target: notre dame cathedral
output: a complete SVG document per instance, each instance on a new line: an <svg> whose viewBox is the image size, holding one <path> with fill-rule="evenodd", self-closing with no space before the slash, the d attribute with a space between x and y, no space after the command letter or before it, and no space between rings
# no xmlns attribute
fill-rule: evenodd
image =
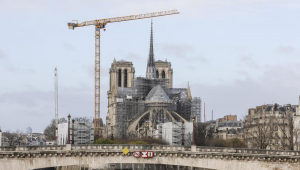
<svg viewBox="0 0 300 170"><path fill-rule="evenodd" d="M173 88L173 70L170 62L161 60L155 61L153 47L153 32L152 21L151 23L150 47L146 71L146 77L135 77L135 69L132 62L123 60L116 61L114 58L109 71L110 77L110 84L108 92L108 111L106 119L105 134L106 137L137 137L152 136L154 131L159 124L169 122L190 122L193 116L199 123L201 120L201 99L197 97L192 98L189 83L186 88Z"/></svg>

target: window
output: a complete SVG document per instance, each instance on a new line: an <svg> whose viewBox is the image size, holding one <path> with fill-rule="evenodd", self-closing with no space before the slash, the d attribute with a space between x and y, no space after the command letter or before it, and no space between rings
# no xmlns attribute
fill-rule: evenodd
<svg viewBox="0 0 300 170"><path fill-rule="evenodd" d="M128 80L127 73L127 69L125 69L124 72L124 87L127 87Z"/></svg>
<svg viewBox="0 0 300 170"><path fill-rule="evenodd" d="M159 78L159 73L157 69L156 72L156 78Z"/></svg>
<svg viewBox="0 0 300 170"><path fill-rule="evenodd" d="M122 73L120 68L118 71L118 87L121 87L121 83L122 79L121 76L122 78Z"/></svg>
<svg viewBox="0 0 300 170"><path fill-rule="evenodd" d="M162 78L165 78L165 71L163 69L162 74Z"/></svg>

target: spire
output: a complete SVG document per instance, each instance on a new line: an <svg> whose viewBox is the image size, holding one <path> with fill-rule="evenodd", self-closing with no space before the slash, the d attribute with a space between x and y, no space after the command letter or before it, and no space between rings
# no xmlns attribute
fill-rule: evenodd
<svg viewBox="0 0 300 170"><path fill-rule="evenodd" d="M189 84L189 82L188 80L187 87L187 97L188 99L192 99L191 92Z"/></svg>
<svg viewBox="0 0 300 170"><path fill-rule="evenodd" d="M153 42L153 23L151 18L151 29L150 40L150 44L149 55L147 64L146 77L147 78L149 79L156 78L155 60L154 57Z"/></svg>

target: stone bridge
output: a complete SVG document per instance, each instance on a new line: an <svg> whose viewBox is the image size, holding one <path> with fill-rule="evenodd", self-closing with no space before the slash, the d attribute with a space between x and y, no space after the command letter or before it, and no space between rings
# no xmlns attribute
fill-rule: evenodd
<svg viewBox="0 0 300 170"><path fill-rule="evenodd" d="M225 170L295 170L300 168L300 152L294 151L278 151L251 149L224 148L191 146L192 147L163 145L94 145L77 145L55 146L29 146L7 147L0 147L0 170L26 170L50 167L56 167L78 165L82 165L87 166L89 170L104 169L109 163L124 164L171 165L174 167L188 167L188 169L202 169ZM137 158L133 156L133 151L153 151L155 157L151 158ZM126 155L121 151L126 147L130 152Z"/></svg>

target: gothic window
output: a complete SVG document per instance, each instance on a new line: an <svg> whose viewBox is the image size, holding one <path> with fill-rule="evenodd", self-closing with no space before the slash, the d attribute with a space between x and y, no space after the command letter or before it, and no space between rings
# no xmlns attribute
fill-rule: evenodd
<svg viewBox="0 0 300 170"><path fill-rule="evenodd" d="M156 78L159 78L159 73L157 69L156 72Z"/></svg>
<svg viewBox="0 0 300 170"><path fill-rule="evenodd" d="M162 78L165 78L165 71L163 69L162 74Z"/></svg>
<svg viewBox="0 0 300 170"><path fill-rule="evenodd" d="M127 75L127 69L125 69L124 72L124 87L127 87L128 78Z"/></svg>
<svg viewBox="0 0 300 170"><path fill-rule="evenodd" d="M118 71L118 87L121 87L121 83L122 79L121 76L122 78L122 73L120 68Z"/></svg>

